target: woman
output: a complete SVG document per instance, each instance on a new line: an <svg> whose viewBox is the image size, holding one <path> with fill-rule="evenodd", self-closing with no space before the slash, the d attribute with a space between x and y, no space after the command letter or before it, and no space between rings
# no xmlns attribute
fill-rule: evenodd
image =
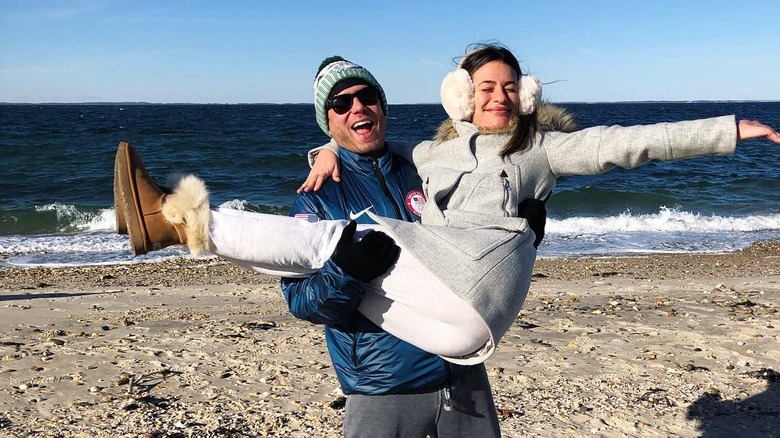
<svg viewBox="0 0 780 438"><path fill-rule="evenodd" d="M603 173L616 166L634 167L652 159L666 160L733 152L737 139L765 137L780 144L778 133L760 123L741 121L736 125L733 116L690 122L632 127L596 127L572 133L538 130L537 108L540 95L539 83L523 74L515 57L504 47L487 44L467 54L456 71L446 77L442 87L442 101L453 122L439 130L438 139L398 153L407 154L418 168L428 201L422 211L422 225L371 216L403 248L398 262L391 272L372 283L373 293L365 295L359 310L385 330L421 348L457 363L479 363L489 356L520 310L529 286L535 254L526 219L519 217L526 199L545 199L560 176ZM215 209L197 237L187 240L201 242L200 249L210 247L214 253L261 272L290 276L288 259L291 235L308 247L291 252L302 267L312 260L305 276L333 252L346 221L325 221L314 224L282 217ZM194 217L184 220L189 227L181 227L182 217L174 211L161 220L177 224L179 236L198 222ZM190 190L194 195L182 203L208 209L205 191ZM139 159L128 161L130 169L120 170L120 175L143 170ZM173 195L160 208L172 207L181 201ZM321 177L314 173L304 186L317 185ZM428 294L409 295L403 291L429 290ZM269 224L280 225L268 233ZM288 224L297 230L284 232ZM267 250L257 258L259 248ZM230 232L238 227L244 232Z"/></svg>

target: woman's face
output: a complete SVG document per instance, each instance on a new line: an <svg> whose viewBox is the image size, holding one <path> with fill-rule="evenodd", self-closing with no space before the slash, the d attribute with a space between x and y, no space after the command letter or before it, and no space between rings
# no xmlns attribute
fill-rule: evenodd
<svg viewBox="0 0 780 438"><path fill-rule="evenodd" d="M475 109L472 122L480 128L497 129L505 127L519 113L518 95L519 89L518 78L512 67L500 61L491 61L476 70L472 76L475 89Z"/></svg>

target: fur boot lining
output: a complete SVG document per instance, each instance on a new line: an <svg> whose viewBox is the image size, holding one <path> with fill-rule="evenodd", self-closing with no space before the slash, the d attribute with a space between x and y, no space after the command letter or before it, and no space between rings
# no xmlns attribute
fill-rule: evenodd
<svg viewBox="0 0 780 438"><path fill-rule="evenodd" d="M192 255L196 256L207 252L209 248L209 228L210 212L209 195L204 181L193 175L185 175L174 186L173 193L167 196L162 207L163 216L172 224L183 226L187 242L186 243Z"/></svg>

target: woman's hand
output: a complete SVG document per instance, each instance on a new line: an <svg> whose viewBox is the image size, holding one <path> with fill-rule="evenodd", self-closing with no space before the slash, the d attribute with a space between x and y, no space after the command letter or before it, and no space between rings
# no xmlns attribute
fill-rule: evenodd
<svg viewBox="0 0 780 438"><path fill-rule="evenodd" d="M757 121L743 120L739 120L737 127L737 139L740 141L764 137L773 142L780 144L780 134L772 128Z"/></svg>
<svg viewBox="0 0 780 438"><path fill-rule="evenodd" d="M318 191L322 185L328 178L332 178L336 182L340 182L339 161L337 156L331 151L327 149L323 149L318 154L307 178L301 186L297 189L297 193L314 191Z"/></svg>

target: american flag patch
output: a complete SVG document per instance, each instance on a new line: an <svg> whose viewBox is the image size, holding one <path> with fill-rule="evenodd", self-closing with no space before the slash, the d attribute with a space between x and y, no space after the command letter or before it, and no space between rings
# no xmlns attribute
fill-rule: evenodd
<svg viewBox="0 0 780 438"><path fill-rule="evenodd" d="M321 219L315 214L305 213L299 213L294 215L294 218L298 219L305 220L308 222L313 223L317 222Z"/></svg>

